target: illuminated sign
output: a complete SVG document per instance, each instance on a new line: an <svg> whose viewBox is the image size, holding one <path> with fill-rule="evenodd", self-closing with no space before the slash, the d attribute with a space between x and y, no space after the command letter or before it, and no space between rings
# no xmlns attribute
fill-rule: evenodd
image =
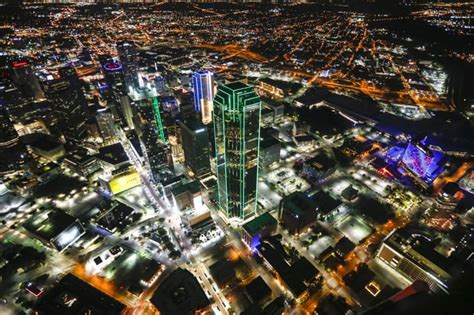
<svg viewBox="0 0 474 315"><path fill-rule="evenodd" d="M131 171L126 173L120 174L116 176L108 182L109 189L112 194L117 194L124 191L139 185L141 184L140 177L137 171Z"/></svg>
<svg viewBox="0 0 474 315"><path fill-rule="evenodd" d="M14 68L22 67L28 65L28 63L26 62L16 62L12 64L13 68Z"/></svg>
<svg viewBox="0 0 474 315"><path fill-rule="evenodd" d="M108 71L118 71L122 69L122 66L120 64L112 62L113 63L108 63L104 65L104 69Z"/></svg>

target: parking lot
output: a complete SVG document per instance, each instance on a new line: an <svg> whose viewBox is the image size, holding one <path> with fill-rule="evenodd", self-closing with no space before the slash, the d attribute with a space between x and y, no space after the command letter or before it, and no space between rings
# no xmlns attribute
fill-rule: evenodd
<svg viewBox="0 0 474 315"><path fill-rule="evenodd" d="M344 215L339 217L335 220L334 227L342 233L349 239L354 243L357 244L371 234L372 230L368 223L366 223L361 217L351 214L347 214L349 215Z"/></svg>

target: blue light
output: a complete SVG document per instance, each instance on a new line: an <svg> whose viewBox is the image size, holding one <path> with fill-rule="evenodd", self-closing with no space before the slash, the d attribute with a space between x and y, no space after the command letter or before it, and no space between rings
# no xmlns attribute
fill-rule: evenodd
<svg viewBox="0 0 474 315"><path fill-rule="evenodd" d="M250 247L252 252L256 251L258 246L259 246L261 242L260 238L260 234L256 234L258 235L255 235L252 239L250 243Z"/></svg>
<svg viewBox="0 0 474 315"><path fill-rule="evenodd" d="M415 175L420 178L425 182L429 184L442 172L443 168L441 162L445 156L439 152L433 151L428 148L416 143L410 142L407 147L402 158L403 164Z"/></svg>

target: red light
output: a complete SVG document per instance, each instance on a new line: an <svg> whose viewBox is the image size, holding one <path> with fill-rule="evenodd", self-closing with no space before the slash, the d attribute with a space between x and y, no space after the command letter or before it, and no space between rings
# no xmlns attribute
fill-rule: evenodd
<svg viewBox="0 0 474 315"><path fill-rule="evenodd" d="M21 67L28 65L28 63L26 62L16 62L17 63L13 63L12 67L13 65L14 68Z"/></svg>
<svg viewBox="0 0 474 315"><path fill-rule="evenodd" d="M378 172L379 174L384 176L387 177L393 177L393 174L384 167L384 168L379 169Z"/></svg>
<svg viewBox="0 0 474 315"><path fill-rule="evenodd" d="M30 285L25 287L26 291L27 291L31 294L36 297L38 297L43 293L43 289L40 289L34 286Z"/></svg>
<svg viewBox="0 0 474 315"><path fill-rule="evenodd" d="M464 198L464 193L462 191L458 191L454 194L454 198L459 201Z"/></svg>

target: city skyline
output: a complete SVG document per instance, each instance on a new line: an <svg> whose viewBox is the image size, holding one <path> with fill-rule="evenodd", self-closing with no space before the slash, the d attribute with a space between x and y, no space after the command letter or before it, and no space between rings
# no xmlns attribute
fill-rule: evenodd
<svg viewBox="0 0 474 315"><path fill-rule="evenodd" d="M89 1L0 1L0 314L70 314L163 315L190 314L227 315L345 315L474 314L474 257L474 36L472 3L456 1L432 2L421 0L343 0L243 2Z"/></svg>

